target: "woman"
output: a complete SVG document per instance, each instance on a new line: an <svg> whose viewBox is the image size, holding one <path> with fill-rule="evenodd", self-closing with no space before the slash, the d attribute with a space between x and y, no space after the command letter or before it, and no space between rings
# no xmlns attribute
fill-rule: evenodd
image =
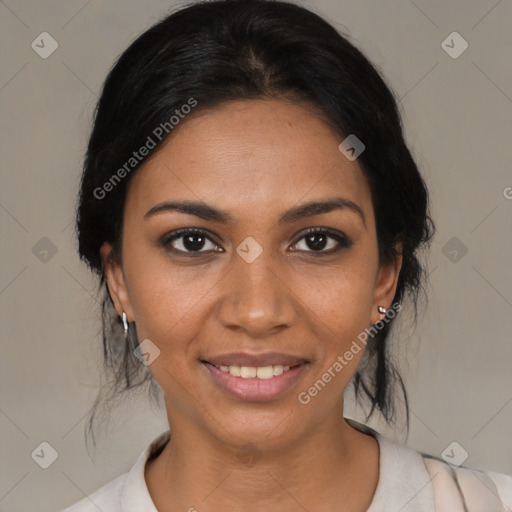
<svg viewBox="0 0 512 512"><path fill-rule="evenodd" d="M106 364L117 376L117 391L150 381L152 391L162 389L170 428L142 452L132 470L66 510L72 512L93 511L297 511L503 511L512 505L510 476L451 465L388 440L373 429L343 417L343 392L352 381L358 397L368 400L372 409L393 425L397 387L408 401L400 376L388 358L389 334L404 301L416 302L423 274L417 253L433 237L427 190L405 143L394 97L370 62L328 23L302 7L283 2L226 0L195 4L176 12L147 31L126 50L108 76L101 95L84 166L77 222L80 255L106 286L104 343Z"/></svg>

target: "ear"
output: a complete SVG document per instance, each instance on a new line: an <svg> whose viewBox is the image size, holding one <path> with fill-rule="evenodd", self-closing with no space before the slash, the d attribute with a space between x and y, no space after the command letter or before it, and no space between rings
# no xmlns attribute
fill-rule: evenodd
<svg viewBox="0 0 512 512"><path fill-rule="evenodd" d="M381 265L377 276L374 293L371 317L372 324L377 322L381 319L381 315L378 311L378 307L382 306L388 310L391 306L396 290L401 267L402 263L401 244L396 245L396 253L390 262Z"/></svg>
<svg viewBox="0 0 512 512"><path fill-rule="evenodd" d="M114 304L117 313L121 316L124 311L127 316L127 322L133 322L133 314L122 268L120 264L113 259L112 254L112 245L106 242L100 247L100 252L110 295Z"/></svg>

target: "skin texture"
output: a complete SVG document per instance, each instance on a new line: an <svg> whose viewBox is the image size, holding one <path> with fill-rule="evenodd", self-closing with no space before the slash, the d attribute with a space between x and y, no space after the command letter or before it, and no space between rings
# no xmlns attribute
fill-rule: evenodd
<svg viewBox="0 0 512 512"><path fill-rule="evenodd" d="M159 512L195 509L201 512L274 510L285 511L365 511L370 504L378 482L379 458L377 441L353 429L343 419L343 391L356 371L363 349L305 406L298 401L297 394L308 389L346 351L361 332L381 318L377 307L391 307L401 262L399 257L386 267L379 264L374 214L368 183L356 160L351 163L337 148L344 137L334 132L309 105L275 99L235 101L187 118L174 130L167 142L133 177L128 189L123 222L122 265L109 260L110 245L102 246L109 288L118 313L126 312L129 322L135 321L139 340L150 339L162 352L149 368L164 391L172 442L146 466L146 483ZM304 357L310 361L297 384L278 399L254 403L232 397L220 389L200 360L234 351L258 352L277 351ZM235 219L231 226L183 213L170 210L144 219L145 213L160 202L185 199L203 202L230 213ZM303 203L341 196L360 206L365 219L347 207L280 225L277 220L284 212ZM212 240L205 239L199 258L186 255L182 237L163 247L162 238L174 230L192 227L206 229ZM344 234L354 243L334 253L318 255L340 245L335 239L328 238L325 246L318 250L302 235L314 227L328 228ZM245 262L235 250L250 235L264 248L262 254L252 263ZM239 455L254 455L258 460L248 467ZM250 442L254 451L241 449Z"/></svg>

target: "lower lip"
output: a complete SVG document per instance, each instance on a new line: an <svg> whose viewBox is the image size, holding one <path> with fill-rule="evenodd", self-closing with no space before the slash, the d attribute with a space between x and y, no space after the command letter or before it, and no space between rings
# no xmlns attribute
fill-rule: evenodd
<svg viewBox="0 0 512 512"><path fill-rule="evenodd" d="M236 398L248 401L264 401L278 398L294 386L307 366L307 363L303 363L281 374L270 379L247 378L237 377L223 371L209 363L202 363L208 370L210 374L221 388Z"/></svg>

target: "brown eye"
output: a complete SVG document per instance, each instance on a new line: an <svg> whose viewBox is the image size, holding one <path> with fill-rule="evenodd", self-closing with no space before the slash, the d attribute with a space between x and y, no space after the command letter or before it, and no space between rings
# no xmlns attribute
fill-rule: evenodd
<svg viewBox="0 0 512 512"><path fill-rule="evenodd" d="M293 246L295 251L299 250L302 251L323 254L331 254L343 248L349 248L354 244L347 236L340 232L338 232L325 228L313 228L303 235ZM298 248L299 244L302 243L302 247Z"/></svg>
<svg viewBox="0 0 512 512"><path fill-rule="evenodd" d="M176 231L165 237L162 241L163 246L176 252L185 253L198 253L218 250L218 247L203 230L189 228Z"/></svg>

